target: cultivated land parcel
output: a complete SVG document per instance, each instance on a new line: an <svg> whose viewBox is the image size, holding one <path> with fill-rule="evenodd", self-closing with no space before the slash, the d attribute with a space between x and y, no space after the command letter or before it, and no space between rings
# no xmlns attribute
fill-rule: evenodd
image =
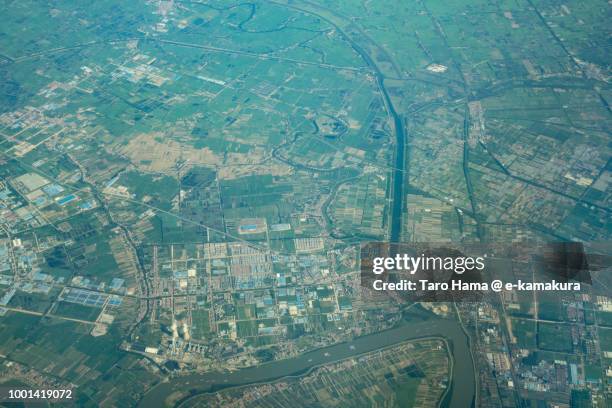
<svg viewBox="0 0 612 408"><path fill-rule="evenodd" d="M433 406L474 400L481 406L514 406L527 403L580 404L591 399L602 406L610 395L612 368L612 312L609 273L595 271L592 290L588 295L523 293L496 297L477 304L399 304L391 299L375 301L363 294L359 278L359 242L372 241L489 242L571 240L594 242L611 240L612 166L610 159L610 6L607 2L534 0L498 1L194 1L0 2L0 382L18 382L32 388L73 388L77 406L135 406L141 404L212 406L230 402L252 406L284 406L298 398L307 406ZM514 273L531 277L532 265ZM284 370L286 361L294 362L296 371ZM185 387L184 376L197 379Z"/></svg>

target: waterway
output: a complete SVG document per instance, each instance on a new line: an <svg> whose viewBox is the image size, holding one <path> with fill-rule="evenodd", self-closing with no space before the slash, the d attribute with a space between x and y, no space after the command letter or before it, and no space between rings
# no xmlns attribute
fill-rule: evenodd
<svg viewBox="0 0 612 408"><path fill-rule="evenodd" d="M406 172L405 159L405 153L406 131L401 117L395 109L392 101L384 83L384 76L373 60L357 43L347 36L346 38L350 43L353 49L361 56L364 61L374 72L377 83L389 115L393 122L396 143L395 148L395 157L392 178L390 230L390 242L399 242L401 237L402 223L402 215L404 208L404 177Z"/></svg>
<svg viewBox="0 0 612 408"><path fill-rule="evenodd" d="M473 364L467 337L457 322L453 320L435 318L424 321L414 322L404 321L392 329L358 338L350 342L338 344L323 348L291 358L263 364L230 372L212 372L175 377L152 388L142 399L139 406L149 408L166 407L168 398L175 392L199 394L214 392L225 388L260 383L271 382L289 376L297 376L305 374L314 367L353 357L358 355L394 345L409 340L428 337L437 337L446 340L451 348L450 353L453 360L453 368L448 394L442 405L451 408L459 407L463 408L472 406L475 393L475 381Z"/></svg>

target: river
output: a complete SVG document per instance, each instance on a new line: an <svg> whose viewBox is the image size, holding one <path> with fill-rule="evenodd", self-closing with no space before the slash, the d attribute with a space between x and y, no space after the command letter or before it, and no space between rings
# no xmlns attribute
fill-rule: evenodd
<svg viewBox="0 0 612 408"><path fill-rule="evenodd" d="M275 361L231 372L211 372L171 378L168 382L163 382L154 387L144 396L139 405L140 407L153 408L168 406L167 400L170 395L178 391L185 392L193 390L194 394L199 394L217 391L224 388L273 381L289 376L303 375L310 369L317 366L341 360L394 345L408 340L426 337L437 337L445 339L450 344L453 361L453 369L449 392L442 406L465 408L472 406L475 393L475 381L473 365L467 337L457 322L453 320L435 318L426 321L412 322L404 321L396 327L385 331L361 337L350 342L333 345L287 359Z"/></svg>

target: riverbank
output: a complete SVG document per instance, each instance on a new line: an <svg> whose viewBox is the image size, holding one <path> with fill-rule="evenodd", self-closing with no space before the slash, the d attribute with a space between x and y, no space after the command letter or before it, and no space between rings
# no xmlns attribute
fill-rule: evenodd
<svg viewBox="0 0 612 408"><path fill-rule="evenodd" d="M290 359L280 360L231 372L213 372L176 377L155 386L141 400L139 406L156 408L169 406L166 401L171 395L180 392L194 395L215 392L226 388L275 381L284 377L304 375L317 366L334 362L391 346L409 340L424 338L441 338L449 344L453 370L448 391L442 406L455 407L468 407L472 405L475 392L475 380L468 340L458 323L453 320L435 318L418 322L403 321L397 326L391 329L358 338L350 342L337 344L310 352Z"/></svg>

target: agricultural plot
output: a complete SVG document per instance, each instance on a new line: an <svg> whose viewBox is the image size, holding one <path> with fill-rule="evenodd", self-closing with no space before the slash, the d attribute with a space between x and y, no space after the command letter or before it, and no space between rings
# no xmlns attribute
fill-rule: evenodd
<svg viewBox="0 0 612 408"><path fill-rule="evenodd" d="M501 294L490 303L399 307L394 301L373 302L360 288L359 243L369 241L479 242L554 241L606 242L611 237L612 171L610 165L609 4L575 0L457 1L251 0L91 2L76 0L47 4L28 0L0 3L0 237L0 353L28 380L46 378L79 386L76 405L134 406L155 383L160 390L186 372L229 371L284 359L417 320L460 323L469 340L479 390L455 389L445 342L430 340L397 344L390 349L324 365L299 377L193 397L200 405L278 405L445 406L452 395L473 393L475 406L558 405L592 399L601 407L609 397L603 377L610 369L610 301L602 273L601 290L581 296L521 292ZM528 264L511 271L521 279L534 278Z"/></svg>

